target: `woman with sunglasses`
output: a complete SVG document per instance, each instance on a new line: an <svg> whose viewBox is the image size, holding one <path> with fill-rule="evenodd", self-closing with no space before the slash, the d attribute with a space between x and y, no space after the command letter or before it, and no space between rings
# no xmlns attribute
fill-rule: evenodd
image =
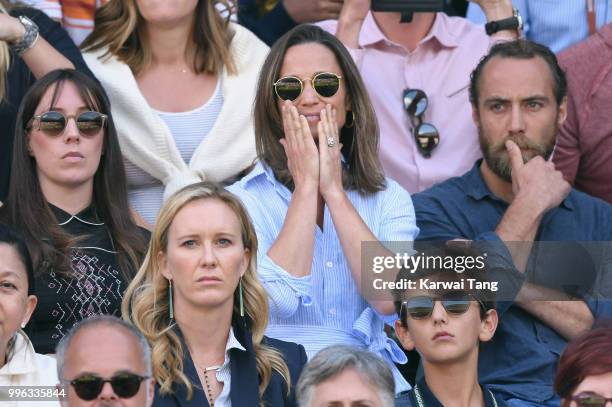
<svg viewBox="0 0 612 407"><path fill-rule="evenodd" d="M252 119L252 105L258 73L269 48L246 29L223 18L217 10L218 6L227 7L226 0L114 0L97 10L94 30L82 45L85 60L109 94L123 150L128 178L130 204L152 226L164 199L183 186L204 180L230 183L254 163L255 153Z"/></svg>
<svg viewBox="0 0 612 407"><path fill-rule="evenodd" d="M469 278L472 283L491 283L485 278L486 269L480 270L476 267L464 269L445 267L449 264L467 264L457 262L472 258L476 264L476 256L471 252L440 248L423 251L423 258L444 258L443 267L434 264L431 268L421 267L415 270L404 270L397 276L398 282L404 279L415 283L406 290L396 292L396 309L400 319L395 322L395 332L404 349L419 352L424 375L412 389L396 396L396 407L420 407L457 406L502 407L508 405L498 396L493 394L494 389L478 383L479 345L492 339L498 324L498 315L495 309L494 291L470 289ZM422 289L433 282L441 286L454 284L465 289Z"/></svg>
<svg viewBox="0 0 612 407"><path fill-rule="evenodd" d="M27 90L36 80L52 70L63 68L74 68L91 75L78 49L65 31L45 14L33 8L12 4L7 0L0 0L0 202L4 201L8 192L11 157L17 110Z"/></svg>
<svg viewBox="0 0 612 407"><path fill-rule="evenodd" d="M257 237L245 209L237 198L216 184L200 183L185 187L167 200L161 210L144 263L126 293L123 304L123 317L141 330L151 344L154 376L157 383L155 406L180 406L188 404L196 406L293 406L296 383L307 358L303 346L263 337L268 321L268 305L265 291L258 280L256 267Z"/></svg>
<svg viewBox="0 0 612 407"><path fill-rule="evenodd" d="M561 398L561 407L612 407L612 325L608 321L570 342L560 357L555 380L555 391Z"/></svg>
<svg viewBox="0 0 612 407"><path fill-rule="evenodd" d="M0 224L0 386L6 386L3 391L4 399L1 404L6 407L19 406L21 401L11 401L10 397L17 399L15 392L16 386L48 386L52 389L58 382L57 378L55 358L35 353L32 344L23 330L36 306L37 299L34 293L34 272L29 252L23 239L11 229L5 225ZM42 406L59 406L59 402L41 402L35 404ZM53 389L49 395L53 398Z"/></svg>
<svg viewBox="0 0 612 407"><path fill-rule="evenodd" d="M58 70L50 73L34 84L24 98L18 114L9 195L0 213L3 219L24 235L32 255L37 278L36 291L39 303L30 327L30 337L39 353L53 353L57 343L75 323L91 315L104 314L118 314L123 293L139 265L145 250L146 234L134 224L128 207L126 185L121 153L109 105L101 87L86 75L74 70Z"/></svg>
<svg viewBox="0 0 612 407"><path fill-rule="evenodd" d="M378 241L411 241L418 234L410 195L395 182L384 178L377 155L379 135L375 115L355 64L347 51L335 37L312 25L301 25L285 34L273 47L262 69L255 105L255 130L257 151L261 161L249 175L229 188L242 199L254 221L260 243L258 271L271 299L271 322L267 332L270 336L303 344L310 356L328 345L340 343L366 348L381 355L394 367L392 362L405 363L405 356L396 344L385 336L381 314L393 314L392 301L375 301L363 297L361 286L370 273L361 267L362 241L378 246ZM397 388L404 390L409 387L396 369Z"/></svg>

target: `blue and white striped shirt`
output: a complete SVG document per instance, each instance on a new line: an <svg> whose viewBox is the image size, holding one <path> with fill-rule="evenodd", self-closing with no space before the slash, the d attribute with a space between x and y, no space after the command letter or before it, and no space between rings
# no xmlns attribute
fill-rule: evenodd
<svg viewBox="0 0 612 407"><path fill-rule="evenodd" d="M272 170L259 162L251 173L227 189L241 198L254 224L259 242L258 255L258 272L270 298L270 321L266 334L271 337L302 344L310 358L322 348L338 343L351 344L380 354L393 368L398 392L410 388L391 362L406 363L405 353L383 332L383 321L360 294L354 281L329 211L325 208L323 232L316 225L311 233L315 234L314 253L311 274L304 277L294 277L276 264L267 254L279 234L284 222L292 194L287 188L276 180ZM387 179L387 190L364 196L355 191L347 191L349 200L375 236L381 241L413 241L418 233L412 201L408 193L394 181Z"/></svg>
<svg viewBox="0 0 612 407"><path fill-rule="evenodd" d="M518 9L524 22L524 34L526 38L547 46L557 53L573 44L583 40L589 35L586 0L512 0L513 6ZM594 0L597 29L612 21L612 0ZM470 4L467 13L467 18L475 23L483 24L487 21L480 7L475 4Z"/></svg>

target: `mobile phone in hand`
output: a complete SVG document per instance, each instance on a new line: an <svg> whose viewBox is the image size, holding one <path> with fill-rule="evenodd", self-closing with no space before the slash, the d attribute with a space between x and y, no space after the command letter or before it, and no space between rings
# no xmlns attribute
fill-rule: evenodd
<svg viewBox="0 0 612 407"><path fill-rule="evenodd" d="M371 8L373 11L400 12L404 13L425 12L442 11L444 8L444 0L372 0Z"/></svg>

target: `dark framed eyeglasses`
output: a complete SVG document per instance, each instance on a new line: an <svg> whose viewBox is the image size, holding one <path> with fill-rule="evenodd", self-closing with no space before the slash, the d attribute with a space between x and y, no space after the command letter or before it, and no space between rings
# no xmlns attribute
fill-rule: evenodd
<svg viewBox="0 0 612 407"><path fill-rule="evenodd" d="M49 111L33 117L28 123L27 130L33 128L36 121L38 122L38 130L43 132L50 136L55 137L60 135L64 132L69 119L75 119L78 130L83 136L90 137L97 135L99 131L105 127L108 116L99 112L91 111L82 112L77 115L67 116L60 112L56 111Z"/></svg>
<svg viewBox="0 0 612 407"><path fill-rule="evenodd" d="M69 382L73 386L78 397L86 401L90 401L96 399L100 394L105 383L110 383L115 394L121 398L130 398L134 396L138 393L142 381L151 377L143 376L131 373L121 373L115 375L108 379L91 374L81 376Z"/></svg>
<svg viewBox="0 0 612 407"><path fill-rule="evenodd" d="M612 397L607 398L598 394L588 392L590 393L581 393L577 395L571 397L570 399L576 403L578 407L605 407L608 402L612 403Z"/></svg>
<svg viewBox="0 0 612 407"><path fill-rule="evenodd" d="M403 99L404 107L410 117L413 128L413 136L419 151L424 158L429 158L435 147L439 144L440 138L439 132L433 124L423 122L422 117L428 106L428 99L424 91L417 89L405 89L403 92Z"/></svg>
<svg viewBox="0 0 612 407"><path fill-rule="evenodd" d="M311 81L311 84L316 93L322 97L331 97L337 93L339 89L341 76L330 72L320 72L310 78L301 79L295 76L286 76L279 79L275 82L273 86L276 94L280 99L293 101L299 97L303 91L305 81Z"/></svg>
<svg viewBox="0 0 612 407"><path fill-rule="evenodd" d="M436 300L440 301L446 312L450 315L460 315L468 311L473 300L477 301L484 311L486 309L484 303L473 295L464 291L451 291L438 296L415 296L402 303L400 317L402 321L406 321L407 316L416 320L428 318L432 315Z"/></svg>

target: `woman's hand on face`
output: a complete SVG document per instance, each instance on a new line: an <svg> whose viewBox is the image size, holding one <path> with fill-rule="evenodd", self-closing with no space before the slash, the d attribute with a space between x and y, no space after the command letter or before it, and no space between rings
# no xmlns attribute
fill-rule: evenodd
<svg viewBox="0 0 612 407"><path fill-rule="evenodd" d="M321 112L320 120L318 126L320 174L319 183L319 190L325 201L330 194L343 193L342 174L341 151L342 146L339 142L339 133L336 114L336 110L328 104Z"/></svg>
<svg viewBox="0 0 612 407"><path fill-rule="evenodd" d="M287 166L291 174L296 190L299 188L312 188L316 191L318 189L319 177L319 154L311 133L306 119L303 115L299 115L295 106L289 101L285 101L282 106L282 113L283 125L285 137L279 140L283 146L287 157Z"/></svg>
<svg viewBox="0 0 612 407"><path fill-rule="evenodd" d="M0 13L0 40L10 43L13 43L17 41L22 38L25 32L25 28L18 19L9 15L4 13Z"/></svg>

